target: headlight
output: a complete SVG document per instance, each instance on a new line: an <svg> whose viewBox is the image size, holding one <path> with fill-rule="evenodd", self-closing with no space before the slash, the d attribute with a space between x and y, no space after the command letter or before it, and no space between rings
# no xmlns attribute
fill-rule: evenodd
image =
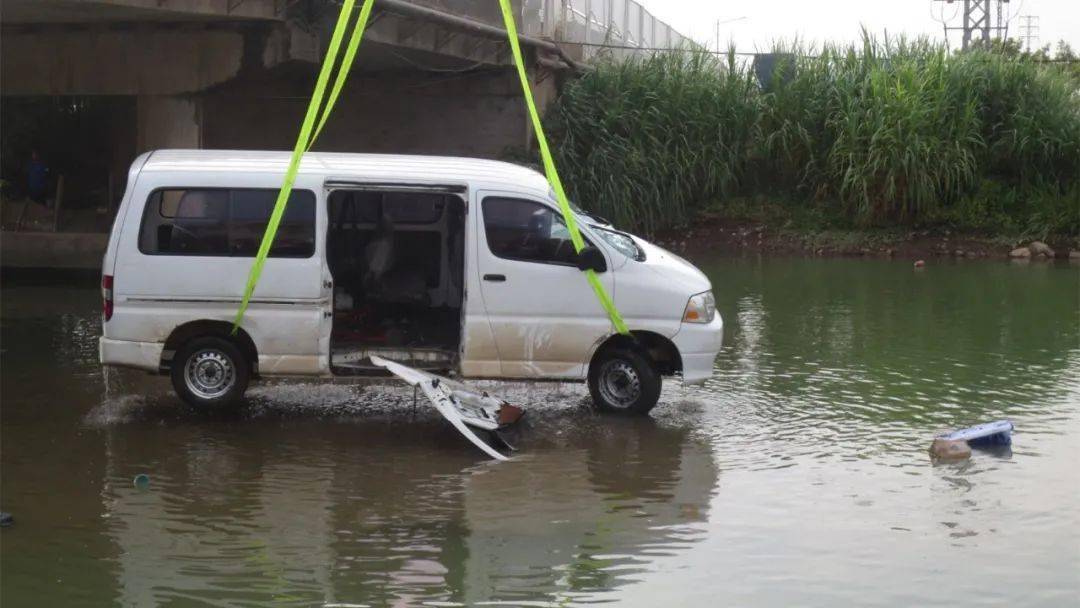
<svg viewBox="0 0 1080 608"><path fill-rule="evenodd" d="M715 316L715 300L711 291L693 295L689 300L686 306L683 317L683 322L688 323L697 323L706 324L712 322Z"/></svg>

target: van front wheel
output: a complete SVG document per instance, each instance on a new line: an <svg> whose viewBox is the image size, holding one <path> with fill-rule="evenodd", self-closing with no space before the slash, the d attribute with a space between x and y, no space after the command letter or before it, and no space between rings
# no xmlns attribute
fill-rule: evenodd
<svg viewBox="0 0 1080 608"><path fill-rule="evenodd" d="M588 383L593 402L601 410L645 415L657 404L661 387L661 377L646 356L634 350L615 348L606 352L589 367Z"/></svg>
<svg viewBox="0 0 1080 608"><path fill-rule="evenodd" d="M171 364L171 378L176 393L188 404L201 409L216 409L237 405L245 392L250 378L249 364L240 351L231 341L217 337L205 337L194 339L181 346L176 352Z"/></svg>

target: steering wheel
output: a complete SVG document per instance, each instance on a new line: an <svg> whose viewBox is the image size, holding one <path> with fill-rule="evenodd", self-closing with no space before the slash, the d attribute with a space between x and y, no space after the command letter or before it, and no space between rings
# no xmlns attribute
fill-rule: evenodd
<svg viewBox="0 0 1080 608"><path fill-rule="evenodd" d="M539 230L531 228L524 232L521 239L520 246L523 249L527 249L533 246L534 241L538 241Z"/></svg>
<svg viewBox="0 0 1080 608"><path fill-rule="evenodd" d="M553 253L554 261L561 262L572 262L575 251L572 241L568 240L562 240Z"/></svg>

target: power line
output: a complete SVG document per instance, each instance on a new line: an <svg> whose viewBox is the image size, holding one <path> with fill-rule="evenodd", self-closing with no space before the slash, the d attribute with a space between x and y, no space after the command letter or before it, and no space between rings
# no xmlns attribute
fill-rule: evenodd
<svg viewBox="0 0 1080 608"><path fill-rule="evenodd" d="M568 42L567 44L600 48L636 51L644 51L667 52L684 51L703 52L718 56L725 56L731 53L729 50L717 51L711 50L704 46L696 46L691 48L675 47L647 47L628 45L622 45L606 43L572 42ZM755 56L761 54L753 52L733 52L738 56ZM811 55L807 55L804 57L816 57Z"/></svg>
<svg viewBox="0 0 1080 608"><path fill-rule="evenodd" d="M757 57L755 56L772 53L750 52L714 51L702 46L697 46L692 48L678 47L642 47L630 45L623 45L604 43L574 42L569 44L600 48L633 51L668 52L695 52L706 53L720 57L732 54L739 56ZM1031 60L1036 63L1080 63L1080 59L1046 59ZM801 58L816 59L818 55L796 55Z"/></svg>

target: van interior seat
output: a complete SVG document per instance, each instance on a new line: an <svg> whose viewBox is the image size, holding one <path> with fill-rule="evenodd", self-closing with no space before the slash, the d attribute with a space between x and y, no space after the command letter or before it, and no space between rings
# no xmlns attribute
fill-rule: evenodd
<svg viewBox="0 0 1080 608"><path fill-rule="evenodd" d="M406 349L432 349L445 353L443 361L450 363L459 353L464 286L465 204L460 196L445 193L340 189L331 192L328 201L330 223L327 236L327 263L334 280L334 320L331 341L331 365L336 373L354 373L340 368L356 361L360 352L377 353L379 348Z"/></svg>
<svg viewBox="0 0 1080 608"><path fill-rule="evenodd" d="M381 215L375 229L363 250L363 257L365 264L364 283L366 289L384 277L393 267L395 238L393 221L388 213L384 211Z"/></svg>

